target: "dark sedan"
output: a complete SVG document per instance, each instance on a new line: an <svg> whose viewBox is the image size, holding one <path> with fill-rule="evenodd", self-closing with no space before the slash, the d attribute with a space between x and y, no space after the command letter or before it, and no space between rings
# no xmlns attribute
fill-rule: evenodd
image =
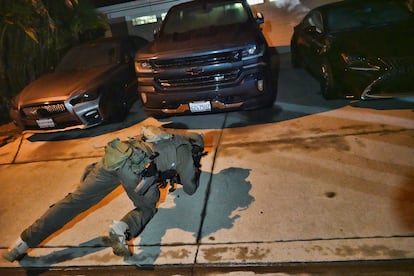
<svg viewBox="0 0 414 276"><path fill-rule="evenodd" d="M139 37L130 36L119 38L106 38L90 42L71 49L63 58L54 71L39 78L28 85L13 99L10 114L11 118L21 130L58 130L72 128L86 128L98 125L104 122L119 121L124 119L134 101L138 99L137 90L137 84L133 59L137 50L147 44L146 40Z"/></svg>
<svg viewBox="0 0 414 276"><path fill-rule="evenodd" d="M407 6L406 1L390 0L366 0L362 1L348 0L324 5L311 10L295 28L291 41L291 54L293 66L303 66L320 81L321 91L324 97L329 99L342 97L363 99L376 98L385 98L414 95L414 15Z"/></svg>

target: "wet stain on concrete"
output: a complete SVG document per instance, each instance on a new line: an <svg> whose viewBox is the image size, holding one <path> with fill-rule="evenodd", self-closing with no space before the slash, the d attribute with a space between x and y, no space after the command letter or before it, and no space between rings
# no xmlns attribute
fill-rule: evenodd
<svg viewBox="0 0 414 276"><path fill-rule="evenodd" d="M402 128L394 129L390 129L389 126L383 125L379 127L373 128L368 125L351 125L338 128L347 133L337 133L339 129L330 129L312 128L305 130L288 130L287 132L280 134L269 141L255 141L247 142L239 141L233 144L227 144L221 145L224 154L233 156L235 155L240 157L240 150L235 151L234 148L238 148L245 147L254 153L258 154L270 151L271 150L277 148L284 150L290 150L294 149L315 151L320 150L333 149L339 152L347 152L351 151L351 147L346 138L351 136L353 137L357 137L361 135L371 135L371 134L386 135L408 131ZM367 147L360 139L354 138L357 144L362 147ZM305 135L308 137L297 137ZM319 136L311 136L315 134Z"/></svg>
<svg viewBox="0 0 414 276"><path fill-rule="evenodd" d="M407 180L403 184L398 190L395 197L394 209L398 218L402 226L413 231L414 229L414 178L411 173L410 175L407 175Z"/></svg>
<svg viewBox="0 0 414 276"><path fill-rule="evenodd" d="M326 192L325 195L326 197L331 198L335 197L336 195L336 193L334 192Z"/></svg>
<svg viewBox="0 0 414 276"><path fill-rule="evenodd" d="M179 249L175 250L169 250L161 253L160 256L160 257L168 259L184 259L189 257L191 252L185 249Z"/></svg>
<svg viewBox="0 0 414 276"><path fill-rule="evenodd" d="M272 151L274 148L278 148L282 150L289 150L293 149L298 150L308 150L315 151L323 149L325 150L329 148L333 149L340 152L347 152L351 150L351 148L345 137L333 135L331 136L319 137L301 138L281 139L277 140L260 142L261 143L254 142L244 143L240 143L236 145L222 145L222 154L225 154L227 156L240 156L241 153L240 150L234 150L234 147L244 147L250 151L256 154L264 153Z"/></svg>
<svg viewBox="0 0 414 276"><path fill-rule="evenodd" d="M205 259L209 261L214 262L220 261L224 259L228 259L227 255L230 255L234 259L244 262L249 261L255 261L262 260L268 256L270 252L270 249L266 249L258 247L252 248L246 247L220 247L204 249L202 250L204 255Z"/></svg>
<svg viewBox="0 0 414 276"><path fill-rule="evenodd" d="M220 247L218 248L214 248L202 249L205 259L213 262L222 260L222 255L227 253L228 252L228 248L226 247Z"/></svg>
<svg viewBox="0 0 414 276"><path fill-rule="evenodd" d="M365 148L366 146L366 144L361 141L357 136L354 140L356 144L362 148Z"/></svg>
<svg viewBox="0 0 414 276"><path fill-rule="evenodd" d="M322 255L326 256L335 255L341 257L354 257L358 256L367 258L372 257L386 257L398 259L399 258L406 258L409 252L402 250L391 248L381 245L363 245L355 247L349 246L344 245L336 248L326 248L316 245L309 248L310 249L305 249L306 252L311 253L317 251Z"/></svg>

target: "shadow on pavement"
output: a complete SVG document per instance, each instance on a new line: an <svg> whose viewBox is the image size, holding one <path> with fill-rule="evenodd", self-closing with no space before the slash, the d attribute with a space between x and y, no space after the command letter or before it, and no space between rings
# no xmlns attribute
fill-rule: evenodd
<svg viewBox="0 0 414 276"><path fill-rule="evenodd" d="M229 229L233 227L235 222L241 215L231 215L237 210L241 210L246 209L255 200L249 193L252 184L246 180L251 170L239 168L227 168L212 176L213 181L209 182L206 192L206 194L198 193L197 195L189 196L184 195L182 189L175 190L174 208L160 208L156 216L156 220L163 223L156 223L150 229L146 228L140 235L140 247L141 251L131 257L124 259L127 263L138 265L150 261L154 264L161 253L160 245L163 237L169 229L179 229L191 233L196 239L197 244L204 238L216 232L221 229ZM192 216L193 211L188 209L193 203L198 201L204 205L201 215L201 224L188 218ZM214 243L214 236L210 236L209 240ZM176 252L177 255L181 254L185 255L187 252ZM196 219L200 216L197 214Z"/></svg>
<svg viewBox="0 0 414 276"><path fill-rule="evenodd" d="M351 103L350 106L354 107L381 110L392 110L397 109L401 110L406 109L413 109L414 112L414 96L412 97L405 97L390 99L378 99L374 100L358 101L354 103Z"/></svg>
<svg viewBox="0 0 414 276"><path fill-rule="evenodd" d="M207 185L207 188L199 187L199 192L191 196L185 195L181 187L174 192L174 200L175 206L171 208L159 208L157 213L140 235L140 252L130 257L125 258L125 263L137 266L153 265L161 253L161 247L163 237L169 229L180 229L193 234L197 245L204 238L216 232L221 229L229 229L233 227L235 222L240 216L239 214L231 216L234 211L242 212L255 200L249 193L252 186L250 182L245 180L249 177L249 169L236 168L232 167L211 176L209 183L201 182L201 185ZM39 257L32 257L28 255L20 261L21 267L44 267L46 272L52 265L61 263L92 254L106 248L99 237L98 237L83 243L65 248L59 251L55 251L47 255ZM200 210L195 210L190 206L194 206L193 202L199 202ZM214 236L210 236L209 240L214 241ZM147 264L149 260L152 264Z"/></svg>

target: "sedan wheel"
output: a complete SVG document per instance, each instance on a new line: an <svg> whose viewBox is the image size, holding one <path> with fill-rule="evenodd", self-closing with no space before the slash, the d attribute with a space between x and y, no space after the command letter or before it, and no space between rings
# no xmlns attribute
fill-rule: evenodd
<svg viewBox="0 0 414 276"><path fill-rule="evenodd" d="M327 99L334 99L338 97L336 85L334 79L330 65L327 63L323 63L321 67L321 73L320 88L323 96Z"/></svg>
<svg viewBox="0 0 414 276"><path fill-rule="evenodd" d="M292 49L291 52L291 63L293 68L299 68L301 67L301 63L300 61L299 54L297 52L297 50Z"/></svg>

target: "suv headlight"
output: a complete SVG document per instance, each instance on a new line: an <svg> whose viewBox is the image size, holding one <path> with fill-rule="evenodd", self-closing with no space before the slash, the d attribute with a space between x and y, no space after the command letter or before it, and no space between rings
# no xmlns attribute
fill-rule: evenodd
<svg viewBox="0 0 414 276"><path fill-rule="evenodd" d="M73 107L74 106L78 104L90 101L92 101L98 98L99 94L98 90L94 90L92 91L88 91L80 94L71 100L70 99L70 103Z"/></svg>
<svg viewBox="0 0 414 276"><path fill-rule="evenodd" d="M135 63L135 69L136 73L149 73L153 72L153 69L151 63L147 60L136 60Z"/></svg>
<svg viewBox="0 0 414 276"><path fill-rule="evenodd" d="M357 71L378 71L382 69L385 65L381 59L379 58L369 58L365 57L348 55L342 52L341 56L347 65L349 69Z"/></svg>

